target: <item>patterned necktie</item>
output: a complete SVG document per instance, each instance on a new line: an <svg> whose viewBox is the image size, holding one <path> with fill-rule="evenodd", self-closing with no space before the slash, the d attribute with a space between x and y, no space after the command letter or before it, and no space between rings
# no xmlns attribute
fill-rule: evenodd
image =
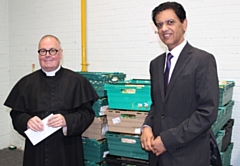
<svg viewBox="0 0 240 166"><path fill-rule="evenodd" d="M167 58L165 71L164 76L164 89L165 95L167 90L169 79L169 73L171 65L171 58L173 58L173 55L170 53L168 53Z"/></svg>

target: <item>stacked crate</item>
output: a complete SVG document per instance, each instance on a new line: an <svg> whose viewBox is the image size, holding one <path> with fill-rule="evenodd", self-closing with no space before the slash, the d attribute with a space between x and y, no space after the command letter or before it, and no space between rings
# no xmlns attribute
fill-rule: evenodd
<svg viewBox="0 0 240 166"><path fill-rule="evenodd" d="M106 160L108 166L127 165L139 165L143 166L148 165L148 153L142 149L140 141L141 127L147 115L150 110L151 103L150 90L150 80L133 79L125 81L120 81L115 83L105 84L105 90L107 90L108 98L108 108L104 111L107 116L108 124L108 131L105 135L108 141L109 154L107 155Z"/></svg>
<svg viewBox="0 0 240 166"><path fill-rule="evenodd" d="M220 82L219 83L219 99L218 116L215 122L212 126L213 131L216 137L216 139L221 156L223 166L230 166L231 156L232 151L233 147L234 144L231 142L232 128L234 124L234 119L231 119L234 102L232 99L233 93L233 88L235 85L234 81L222 81Z"/></svg>
<svg viewBox="0 0 240 166"><path fill-rule="evenodd" d="M84 152L85 166L106 166L105 157L108 152L108 148L107 139L96 140L94 139L84 138L83 136L83 148Z"/></svg>
<svg viewBox="0 0 240 166"><path fill-rule="evenodd" d="M116 165L117 161L123 164L132 164L137 161L132 161L125 157L131 157L131 159L145 159L140 161L139 165L143 164L144 166L148 157L146 152L141 148L140 141L140 137L141 125L146 117L151 105L150 92L150 80L145 82L142 80L127 80L129 81L117 82L119 83L106 84L105 88L108 92L108 96L109 108L105 110L107 117L108 121L109 131L105 135L108 140L109 152L106 159L108 165ZM232 81L227 81L225 82L220 82L219 87L219 99L218 116L216 122L212 126L217 141L218 147L221 152L221 158L224 166L230 166L231 154L233 148L233 144L231 140L232 127L235 120L231 119L234 102L232 99L233 92L233 88L236 84Z"/></svg>
<svg viewBox="0 0 240 166"><path fill-rule="evenodd" d="M85 165L88 166L106 166L105 157L108 152L108 145L107 140L105 137L105 132L108 130L107 121L106 115L104 113L104 109L106 109L108 102L107 92L108 91L104 90L104 85L108 83L116 82L125 80L126 74L119 72L77 72L77 73L82 75L89 80L99 97L99 99L94 103L92 108L93 108L95 115L94 121L93 122L86 131L82 134L83 138L83 145L84 153Z"/></svg>
<svg viewBox="0 0 240 166"><path fill-rule="evenodd" d="M102 106L104 106L108 105L107 92L104 88L104 85L108 83L115 83L119 81L124 81L127 75L121 72L78 72L76 73L80 74L89 80L89 81L97 93L99 97L98 101L95 102L93 106L93 107L95 114L96 117L99 117L105 114L104 113Z"/></svg>

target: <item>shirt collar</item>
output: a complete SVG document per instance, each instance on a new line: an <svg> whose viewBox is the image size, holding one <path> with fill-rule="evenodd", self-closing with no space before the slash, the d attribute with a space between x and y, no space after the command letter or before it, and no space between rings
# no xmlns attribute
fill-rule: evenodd
<svg viewBox="0 0 240 166"><path fill-rule="evenodd" d="M41 70L48 76L55 76L56 72L60 70L61 66L59 66L56 70L48 72L43 69Z"/></svg>
<svg viewBox="0 0 240 166"><path fill-rule="evenodd" d="M187 42L184 38L184 41L180 44L170 51L169 52L169 50L167 47L166 54L166 55L170 52L171 52L171 53L174 57L178 57L183 49Z"/></svg>

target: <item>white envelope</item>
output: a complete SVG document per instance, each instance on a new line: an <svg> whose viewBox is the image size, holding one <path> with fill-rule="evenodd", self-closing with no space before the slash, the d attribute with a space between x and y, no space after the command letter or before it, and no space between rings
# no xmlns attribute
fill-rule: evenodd
<svg viewBox="0 0 240 166"><path fill-rule="evenodd" d="M49 127L47 124L49 117L50 117L54 114L50 114L50 115L43 119L42 121L44 125L44 130L39 132L36 132L30 129L27 129L25 132L25 133L32 143L34 145L35 145L43 140L47 137L61 128L62 127L55 127L57 128Z"/></svg>

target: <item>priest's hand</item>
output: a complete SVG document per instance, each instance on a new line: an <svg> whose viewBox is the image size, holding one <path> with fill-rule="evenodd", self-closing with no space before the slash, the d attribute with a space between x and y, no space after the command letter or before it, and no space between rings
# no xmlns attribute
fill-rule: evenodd
<svg viewBox="0 0 240 166"><path fill-rule="evenodd" d="M66 126L66 122L64 116L60 114L55 114L49 118L48 121L47 125L53 127L65 127Z"/></svg>
<svg viewBox="0 0 240 166"><path fill-rule="evenodd" d="M43 131L44 127L44 126L41 119L39 117L36 116L32 117L32 118L28 120L27 125L27 127L31 129L32 130L37 132L38 131Z"/></svg>
<svg viewBox="0 0 240 166"><path fill-rule="evenodd" d="M148 151L153 151L152 145L153 139L154 141L154 136L151 128L147 126L145 126L144 128L143 126L141 137L141 144L142 148Z"/></svg>

